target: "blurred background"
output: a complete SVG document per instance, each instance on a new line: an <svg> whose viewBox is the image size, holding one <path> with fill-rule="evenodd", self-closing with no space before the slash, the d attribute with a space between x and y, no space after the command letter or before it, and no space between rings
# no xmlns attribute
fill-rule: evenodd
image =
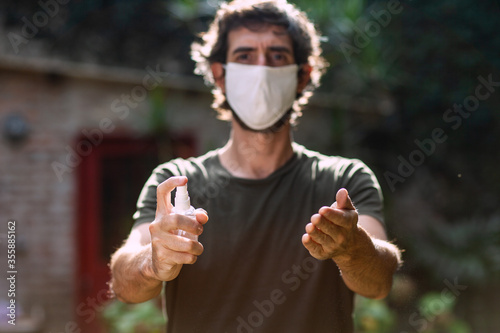
<svg viewBox="0 0 500 333"><path fill-rule="evenodd" d="M132 307L107 299L108 258L129 233L138 193L154 166L175 157L197 156L224 144L229 132L228 125L215 119L215 112L210 109L211 95L202 78L193 75L194 65L189 56L189 45L206 29L218 5L218 0L81 0L1 1L0 7L0 181L1 261L7 275L8 221L16 221L16 326L8 325L9 281L0 278L1 332L160 332L164 322L157 300ZM358 298L355 320L358 332L498 332L500 328L500 200L500 128L500 36L498 32L500 9L499 1L447 0L440 1L292 0L311 17L324 36L323 48L330 67L294 134L296 141L325 154L360 158L375 171L384 192L389 237L404 250L404 267L398 272L391 295L381 302Z"/></svg>

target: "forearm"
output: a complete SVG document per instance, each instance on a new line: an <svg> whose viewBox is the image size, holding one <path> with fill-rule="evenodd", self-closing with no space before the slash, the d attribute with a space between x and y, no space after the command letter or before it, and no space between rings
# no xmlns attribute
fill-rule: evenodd
<svg viewBox="0 0 500 333"><path fill-rule="evenodd" d="M342 276L345 283L351 290L363 296L371 298L380 299L386 297L390 291L392 286L392 276L400 264L401 260L400 252L398 248L389 242L370 237L364 229L359 226L356 236L356 245L343 254L333 258L341 271Z"/></svg>
<svg viewBox="0 0 500 333"><path fill-rule="evenodd" d="M112 257L110 266L112 275L111 284L111 289L119 300L128 303L137 303L144 302L157 296L162 291L162 281L155 278L152 268L152 259L151 244L135 247L125 246L118 250Z"/></svg>

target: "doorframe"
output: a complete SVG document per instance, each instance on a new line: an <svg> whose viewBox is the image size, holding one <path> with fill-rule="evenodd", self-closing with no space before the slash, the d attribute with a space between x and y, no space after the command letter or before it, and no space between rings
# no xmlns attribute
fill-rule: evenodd
<svg viewBox="0 0 500 333"><path fill-rule="evenodd" d="M100 228L103 222L101 221L102 201L101 183L102 175L101 165L104 157L117 156L139 155L143 153L148 152L156 154L158 150L155 138L151 137L136 137L129 135L110 135L104 137L98 145L92 145L92 150L87 156L83 157L77 169L77 197L76 201L77 207L76 231L75 235L76 241L76 257L77 261L76 278L76 321L84 331L89 330L97 333L102 331L102 325L97 318L98 314L109 299L108 284L102 285L101 276L107 274L108 282L110 277L108 263L101 260L101 253L102 237ZM76 142L75 147L82 142L86 141L92 144L86 137L80 136Z"/></svg>

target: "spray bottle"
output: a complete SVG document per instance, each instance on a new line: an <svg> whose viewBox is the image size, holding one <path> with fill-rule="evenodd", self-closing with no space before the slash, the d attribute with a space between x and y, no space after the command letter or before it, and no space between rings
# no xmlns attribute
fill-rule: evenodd
<svg viewBox="0 0 500 333"><path fill-rule="evenodd" d="M191 217L195 217L195 209L191 206L190 202L190 198L187 189L187 185L186 185L176 187L175 203L175 207L174 205L172 212L174 213L183 215ZM185 231L180 229L175 231L176 234L193 240L198 241L198 236Z"/></svg>

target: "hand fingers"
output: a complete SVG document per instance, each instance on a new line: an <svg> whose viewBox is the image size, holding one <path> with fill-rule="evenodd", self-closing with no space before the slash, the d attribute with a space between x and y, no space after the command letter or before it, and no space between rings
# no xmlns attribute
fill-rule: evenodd
<svg viewBox="0 0 500 333"><path fill-rule="evenodd" d="M168 270L168 266L172 266L186 264L191 264L196 262L198 256L202 254L203 250L203 246L199 243L180 236L170 235L170 237L162 238L156 238L152 239L152 246L154 263L158 270Z"/></svg>
<svg viewBox="0 0 500 333"><path fill-rule="evenodd" d="M164 230L160 223L152 222L149 227L151 234L151 242L156 264L158 266L192 263L197 260L194 257L201 255L203 251L203 244L185 237L179 236L169 231ZM202 226L191 218L185 216L177 215L178 217L189 220L193 223Z"/></svg>
<svg viewBox="0 0 500 333"><path fill-rule="evenodd" d="M209 217L208 218L208 213L203 209L201 208L199 208L195 210L195 214L197 222L203 225L204 224L208 221Z"/></svg>
<svg viewBox="0 0 500 333"><path fill-rule="evenodd" d="M319 214L316 214L311 217L311 223L307 224L305 229L307 233L315 243L319 244L326 253L326 249L330 249L337 244L341 244L345 239L345 230L327 220Z"/></svg>
<svg viewBox="0 0 500 333"><path fill-rule="evenodd" d="M356 210L350 198L346 189L340 189L336 195L336 201L331 207L323 207L315 214L311 218L311 223L307 224L305 229L306 233L302 238L303 243L313 257L321 260L325 259L332 258L335 253L342 249L345 245L347 237L351 229L357 225L358 215Z"/></svg>
<svg viewBox="0 0 500 333"><path fill-rule="evenodd" d="M355 210L355 208L348 194L348 191L344 188L340 188L342 189L339 189L336 195L336 202L332 207L340 209Z"/></svg>
<svg viewBox="0 0 500 333"><path fill-rule="evenodd" d="M321 260L327 259L329 258L328 256L321 245L316 243L311 237L310 235L306 233L302 237L302 242L304 246L314 258Z"/></svg>
<svg viewBox="0 0 500 333"><path fill-rule="evenodd" d="M161 246L166 249L175 252L185 253L193 255L198 256L202 254L204 249L202 244L198 242L182 236L174 235L170 235L173 237L166 237L162 238L161 242L158 242L158 246Z"/></svg>
<svg viewBox="0 0 500 333"><path fill-rule="evenodd" d="M163 257L164 258L168 258L168 262L165 262L166 264L174 266L175 265L194 264L197 260L198 256L192 254L172 251L167 252L169 253L157 253L156 258L156 260L161 262Z"/></svg>
<svg viewBox="0 0 500 333"><path fill-rule="evenodd" d="M332 223L340 227L345 228L351 228L357 224L358 215L356 210L345 210L329 207L321 207L318 213Z"/></svg>
<svg viewBox="0 0 500 333"><path fill-rule="evenodd" d="M198 219L191 216L186 216L184 215L172 213L166 217L165 222L161 226L162 230L167 232L171 232L174 230L182 230L195 235L200 235L203 231L203 225L196 220ZM203 219L203 215L204 214L200 213L200 218Z"/></svg>
<svg viewBox="0 0 500 333"><path fill-rule="evenodd" d="M172 190L179 186L187 184L187 177L183 176L178 176L174 177L171 177L157 186L157 208L156 213L169 214L172 208L171 199L171 194Z"/></svg>
<svg viewBox="0 0 500 333"><path fill-rule="evenodd" d="M320 244L320 245L329 247L333 243L335 242L335 238L337 233L331 231L331 230L325 232L325 228L321 229L317 227L316 221L322 218L317 214L316 214L318 218L316 220L314 215L311 220L315 222L307 224L305 229L307 233L312 239L316 243ZM331 225L333 223L325 222Z"/></svg>
<svg viewBox="0 0 500 333"><path fill-rule="evenodd" d="M311 218L311 228L310 232L307 225L306 227L306 231L315 237L315 241L317 237L318 240L329 241L337 235L342 232L341 227L332 222L325 217L320 214L314 214ZM325 240L321 234L324 234L330 238Z"/></svg>
<svg viewBox="0 0 500 333"><path fill-rule="evenodd" d="M203 225L199 223L192 217L182 215L178 214L159 215L149 226L149 230L151 235L151 240L155 237L162 238L177 233L176 230L182 230L195 235L200 235L203 231Z"/></svg>

